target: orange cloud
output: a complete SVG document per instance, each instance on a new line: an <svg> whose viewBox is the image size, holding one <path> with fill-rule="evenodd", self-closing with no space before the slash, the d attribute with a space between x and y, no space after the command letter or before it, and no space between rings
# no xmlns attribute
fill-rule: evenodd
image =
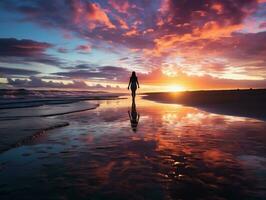
<svg viewBox="0 0 266 200"><path fill-rule="evenodd" d="M142 32L145 34L149 33L154 32L154 29L150 28L148 29L147 29L144 31Z"/></svg>
<svg viewBox="0 0 266 200"><path fill-rule="evenodd" d="M99 4L95 3L88 3L85 5L80 2L76 1L74 1L73 6L75 11L74 14L74 23L78 25L87 24L87 26L89 29L93 29L99 25L103 25L107 27L108 28L113 29L117 28L115 26L110 20L108 16L104 10L103 10Z"/></svg>
<svg viewBox="0 0 266 200"><path fill-rule="evenodd" d="M216 3L215 3L210 7L218 13L218 14L222 14L223 10L223 8L222 4Z"/></svg>
<svg viewBox="0 0 266 200"><path fill-rule="evenodd" d="M138 35L138 31L135 29L133 29L129 31L124 34L125 36L129 36L129 37L133 36Z"/></svg>
<svg viewBox="0 0 266 200"><path fill-rule="evenodd" d="M101 9L100 5L96 3L92 3L87 5L90 7L91 7L91 12L87 13L88 20L91 21L95 22L95 24L92 24L92 27L94 27L99 23L103 24L109 28L113 29L116 28L111 22L107 15L103 9Z"/></svg>
<svg viewBox="0 0 266 200"><path fill-rule="evenodd" d="M151 54L159 56L161 56L163 52L165 52L171 49L175 49L179 47L177 46L182 46L182 44L188 42L190 43L194 41L205 39L215 40L220 38L223 37L230 37L233 32L241 29L242 25L241 24L233 25L227 24L229 25L220 25L216 22L214 21L210 21L206 23L200 28L196 28L192 30L192 33L182 34L184 35L179 35L175 34L165 35L159 38L154 39L155 47L155 49L149 50L145 50L146 54Z"/></svg>
<svg viewBox="0 0 266 200"><path fill-rule="evenodd" d="M117 16L116 18L121 27L121 28L125 29L129 29L128 25L127 25L126 21L125 21L121 18Z"/></svg>

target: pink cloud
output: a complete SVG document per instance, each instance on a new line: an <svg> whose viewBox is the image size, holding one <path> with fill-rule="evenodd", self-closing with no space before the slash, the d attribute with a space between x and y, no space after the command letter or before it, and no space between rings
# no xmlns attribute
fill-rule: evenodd
<svg viewBox="0 0 266 200"><path fill-rule="evenodd" d="M108 1L111 6L116 10L121 13L127 13L129 8L130 8L130 5L128 1L126 0L110 0Z"/></svg>
<svg viewBox="0 0 266 200"><path fill-rule="evenodd" d="M266 28L266 22L262 22L259 26L260 29L262 29Z"/></svg>
<svg viewBox="0 0 266 200"><path fill-rule="evenodd" d="M76 47L76 50L81 53L89 53L91 50L91 46L89 45L80 45Z"/></svg>

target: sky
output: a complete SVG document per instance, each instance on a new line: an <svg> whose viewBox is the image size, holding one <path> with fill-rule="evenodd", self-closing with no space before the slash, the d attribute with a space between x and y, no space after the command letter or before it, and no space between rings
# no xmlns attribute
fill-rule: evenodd
<svg viewBox="0 0 266 200"><path fill-rule="evenodd" d="M164 91L251 88L266 88L266 0L120 0L23 0L0 0L0 88L64 89L69 90L92 90L125 91L132 71L136 71L142 91Z"/></svg>

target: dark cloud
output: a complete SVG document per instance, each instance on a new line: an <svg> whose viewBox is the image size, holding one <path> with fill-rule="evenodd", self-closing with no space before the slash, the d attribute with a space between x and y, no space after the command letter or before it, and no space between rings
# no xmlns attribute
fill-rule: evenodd
<svg viewBox="0 0 266 200"><path fill-rule="evenodd" d="M90 79L101 79L115 81L127 81L128 77L129 77L131 72L125 68L112 66L101 66L103 67L84 69L88 66L86 65L78 65L77 68L77 70L73 70L66 72L61 72L53 73L53 75L56 75L71 78Z"/></svg>
<svg viewBox="0 0 266 200"><path fill-rule="evenodd" d="M127 60L130 58L126 57L121 58L118 60L122 61Z"/></svg>
<svg viewBox="0 0 266 200"><path fill-rule="evenodd" d="M266 28L266 22L262 22L259 26L259 28L263 29Z"/></svg>
<svg viewBox="0 0 266 200"><path fill-rule="evenodd" d="M50 56L45 53L46 50L53 47L53 45L49 43L43 42L39 42L31 40L23 39L20 40L15 38L0 38L0 61L5 62L23 63L30 62L35 62L53 65L57 66L61 64L61 61L54 57Z"/></svg>
<svg viewBox="0 0 266 200"><path fill-rule="evenodd" d="M82 64L80 64L73 66L66 66L68 67L63 66L59 67L62 69L73 70L86 70L91 69L95 70L97 68L102 66L96 65L98 64L88 63L82 63L84 61L80 61ZM78 60L77 62L79 62Z"/></svg>
<svg viewBox="0 0 266 200"><path fill-rule="evenodd" d="M26 57L30 57L36 55L43 55L44 53L47 49L52 47L53 45L43 42L39 42L31 40L24 39L20 40L13 38L0 38L0 55L3 56L7 56Z"/></svg>
<svg viewBox="0 0 266 200"><path fill-rule="evenodd" d="M100 84L95 84L97 85L91 86L87 85L84 81L79 81L73 80L72 83L69 83L65 84L61 82L48 81L44 81L40 78L33 76L32 76L27 80L15 79L7 78L8 85L11 86L18 88L48 88L67 89L83 89L100 90L109 89L113 88L109 85L104 86Z"/></svg>
<svg viewBox="0 0 266 200"><path fill-rule="evenodd" d="M234 0L233 2L230 0L218 0L214 1L212 0L190 1L168 0L169 5L169 11L172 12L172 17L171 21L175 24L186 23L191 23L198 22L201 26L200 21L204 22L209 21L217 21L219 24L224 25L229 23L232 24L240 24L249 12L253 12L257 5L257 0Z"/></svg>
<svg viewBox="0 0 266 200"><path fill-rule="evenodd" d="M223 57L241 60L266 60L266 32L260 32L258 33L239 33L232 35L232 37L223 38L219 40L214 41L210 41L204 44L202 50L205 53L215 54L222 55Z"/></svg>
<svg viewBox="0 0 266 200"><path fill-rule="evenodd" d="M85 64L78 64L80 65L76 65L76 66L72 68L77 69L79 69L84 70L82 69L87 69L91 68L91 65Z"/></svg>
<svg viewBox="0 0 266 200"><path fill-rule="evenodd" d="M62 48L58 48L57 51L60 53L68 53L68 49L64 48L60 47Z"/></svg>
<svg viewBox="0 0 266 200"><path fill-rule="evenodd" d="M40 72L32 70L20 69L16 68L12 68L0 67L0 78L3 74L3 76L10 75L15 75L30 76L39 74Z"/></svg>

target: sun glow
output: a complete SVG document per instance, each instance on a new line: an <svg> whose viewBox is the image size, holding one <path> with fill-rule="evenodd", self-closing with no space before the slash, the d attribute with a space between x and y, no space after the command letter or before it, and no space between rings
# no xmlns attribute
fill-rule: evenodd
<svg viewBox="0 0 266 200"><path fill-rule="evenodd" d="M183 91L186 89L182 86L178 85L170 85L166 87L166 90L170 92L174 92Z"/></svg>

